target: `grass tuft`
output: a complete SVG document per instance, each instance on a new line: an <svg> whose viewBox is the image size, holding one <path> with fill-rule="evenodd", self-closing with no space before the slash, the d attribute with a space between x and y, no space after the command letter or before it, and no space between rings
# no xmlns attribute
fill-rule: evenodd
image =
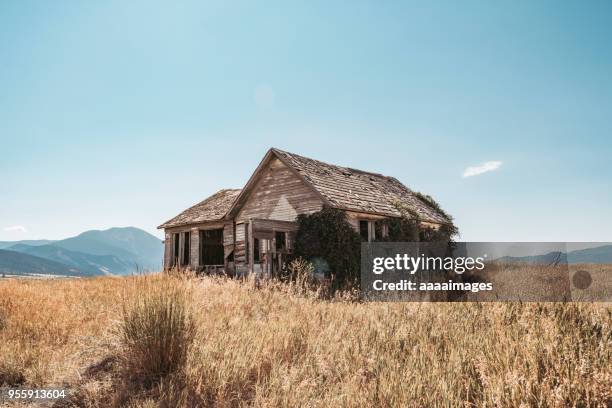
<svg viewBox="0 0 612 408"><path fill-rule="evenodd" d="M180 371L184 365L195 334L195 327L188 304L188 294L183 280L172 277L139 277L134 281L138 288L131 292L135 297L125 299L123 311L123 321L121 326L122 342L125 348L124 358L125 372L129 374L130 378L148 387L157 382L162 378Z"/></svg>
<svg viewBox="0 0 612 408"><path fill-rule="evenodd" d="M0 361L0 387L6 386L9 387L14 387L19 386L25 383L25 377L22 371L17 367L14 364L3 361Z"/></svg>

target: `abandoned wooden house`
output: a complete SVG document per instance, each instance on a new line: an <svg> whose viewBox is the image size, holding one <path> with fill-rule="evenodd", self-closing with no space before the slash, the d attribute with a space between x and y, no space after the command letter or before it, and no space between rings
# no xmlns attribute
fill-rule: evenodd
<svg viewBox="0 0 612 408"><path fill-rule="evenodd" d="M375 222L381 219L400 216L396 203L400 202L417 212L423 224L435 228L449 221L444 215L418 198L413 192L393 177L329 164L273 148L266 154L242 190L232 189L221 190L166 222L157 228L165 230L164 268L178 267L191 268L197 271L218 272L241 276L250 273L273 274L282 268L283 261L292 250L292 244L297 228L296 218L300 214L314 213L326 206L344 210L351 225L367 242L375 239Z"/></svg>

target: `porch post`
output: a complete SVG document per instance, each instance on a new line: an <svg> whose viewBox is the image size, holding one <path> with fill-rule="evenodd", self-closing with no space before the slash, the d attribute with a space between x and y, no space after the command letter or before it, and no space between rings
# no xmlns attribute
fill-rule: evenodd
<svg viewBox="0 0 612 408"><path fill-rule="evenodd" d="M177 259L177 264L178 262L177 268L182 269L184 261L184 243L185 245L184 238L184 234L181 230L178 234L179 242L179 253Z"/></svg>
<svg viewBox="0 0 612 408"><path fill-rule="evenodd" d="M173 237L171 233L166 230L165 233L164 245L164 249L163 270L170 269L172 267L173 239Z"/></svg>
<svg viewBox="0 0 612 408"><path fill-rule="evenodd" d="M195 228L191 228L190 247L190 263L192 268L197 271L200 264L199 253L200 244L199 241L199 229Z"/></svg>
<svg viewBox="0 0 612 408"><path fill-rule="evenodd" d="M254 256L254 250L253 227L253 223L251 219L249 219L248 226L248 243L247 241L248 249L248 274L252 274L253 272Z"/></svg>

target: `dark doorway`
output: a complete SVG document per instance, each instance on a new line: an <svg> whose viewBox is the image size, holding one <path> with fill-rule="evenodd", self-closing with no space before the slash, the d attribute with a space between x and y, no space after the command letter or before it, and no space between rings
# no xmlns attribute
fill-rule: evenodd
<svg viewBox="0 0 612 408"><path fill-rule="evenodd" d="M190 264L190 232L189 231L183 233L184 240L183 241L183 249L182 266L186 266Z"/></svg>
<svg viewBox="0 0 612 408"><path fill-rule="evenodd" d="M200 265L204 266L217 265L224 265L223 229L200 230L199 234L200 240Z"/></svg>
<svg viewBox="0 0 612 408"><path fill-rule="evenodd" d="M180 234L178 233L174 233L172 238L173 248L171 267L177 266L179 265L180 243Z"/></svg>
<svg viewBox="0 0 612 408"><path fill-rule="evenodd" d="M254 249L253 247L254 254L253 252L254 258L254 263L260 263L261 259L260 248L260 240L256 238L254 240Z"/></svg>
<svg viewBox="0 0 612 408"><path fill-rule="evenodd" d="M369 240L369 222L367 221L363 220L359 221L359 230L362 241L368 242Z"/></svg>
<svg viewBox="0 0 612 408"><path fill-rule="evenodd" d="M286 232L277 231L276 233L275 231L275 247L277 252L282 252L286 250Z"/></svg>

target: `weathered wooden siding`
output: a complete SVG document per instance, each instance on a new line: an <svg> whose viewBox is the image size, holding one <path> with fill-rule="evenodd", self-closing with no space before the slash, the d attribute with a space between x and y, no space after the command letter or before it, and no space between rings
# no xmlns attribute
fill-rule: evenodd
<svg viewBox="0 0 612 408"><path fill-rule="evenodd" d="M234 243L234 230L233 223L229 222L224 225L223 237L223 241L224 245L233 245Z"/></svg>
<svg viewBox="0 0 612 408"><path fill-rule="evenodd" d="M346 211L347 216L347 220L356 232L359 232L359 222L362 220L375 221L387 218L383 216L366 213L357 212L351 211Z"/></svg>
<svg viewBox="0 0 612 408"><path fill-rule="evenodd" d="M228 264L228 258L231 252L235 250L234 237L234 226L233 222L228 222L224 224L223 235L224 257L224 265L226 268L226 273L229 272L233 273L234 269L235 261Z"/></svg>
<svg viewBox="0 0 612 408"><path fill-rule="evenodd" d="M193 269L197 269L199 267L200 263L199 257L200 253L199 248L200 250L199 241L199 228L191 228L190 245L190 264Z"/></svg>
<svg viewBox="0 0 612 408"><path fill-rule="evenodd" d="M246 238L245 229L247 224L243 223L237 223L235 231L235 243L234 254L236 265L245 264L246 262L246 245L245 236Z"/></svg>
<svg viewBox="0 0 612 408"><path fill-rule="evenodd" d="M226 222L224 221L213 221L211 222L199 223L182 226L174 227L165 229L166 232L174 233L178 232L182 232L194 229L202 230L206 229L210 229L223 228Z"/></svg>
<svg viewBox="0 0 612 408"><path fill-rule="evenodd" d="M164 268L170 268L171 266L172 258L171 260L172 254L172 233L167 230L165 230L164 251Z"/></svg>
<svg viewBox="0 0 612 408"><path fill-rule="evenodd" d="M351 225L358 233L359 229L359 221L364 220L373 221L377 221L382 219L389 218L389 217L374 214L357 212L353 211L346 211L347 216L347 220ZM432 228L437 230L440 226L440 224L425 221L421 221L420 224L423 227Z"/></svg>
<svg viewBox="0 0 612 408"><path fill-rule="evenodd" d="M323 202L320 197L291 170L278 159L273 159L258 180L235 219L236 223L245 222L251 219L272 219L286 221L295 221L298 214L311 213L321 210Z"/></svg>

